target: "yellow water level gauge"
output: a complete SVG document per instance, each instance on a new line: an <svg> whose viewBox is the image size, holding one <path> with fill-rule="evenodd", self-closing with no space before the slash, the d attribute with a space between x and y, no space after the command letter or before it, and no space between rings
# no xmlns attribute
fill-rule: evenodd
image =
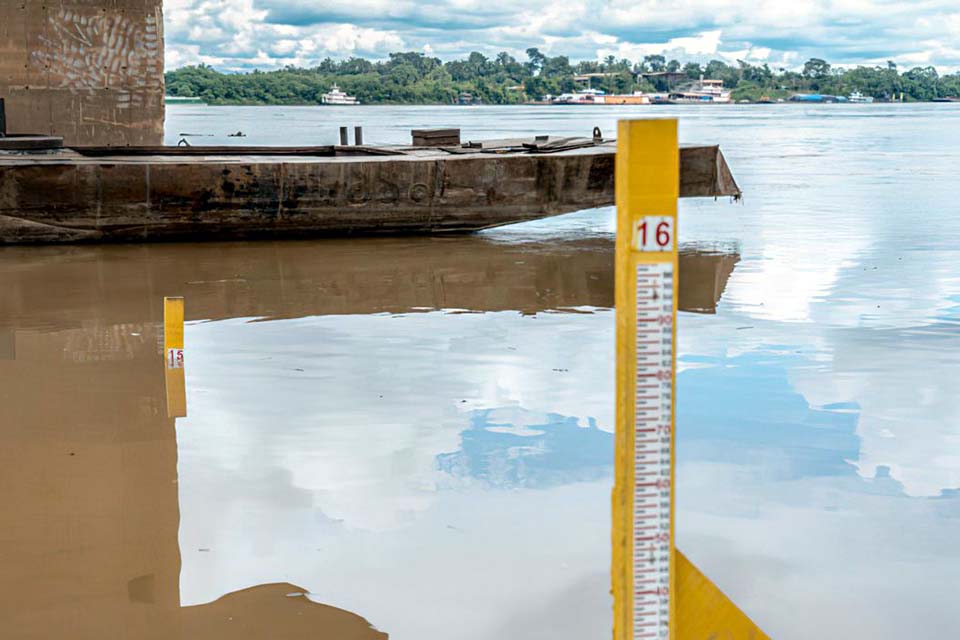
<svg viewBox="0 0 960 640"><path fill-rule="evenodd" d="M673 447L673 405L677 252L676 223L679 188L679 153L676 120L622 121L619 126L616 177L618 212L617 255L617 485L614 496L614 584L617 606L618 638L671 638L675 606L675 578L673 550Z"/></svg>
<svg viewBox="0 0 960 640"><path fill-rule="evenodd" d="M677 640L717 638L758 639L767 637L675 548L675 438L676 322L679 278L678 267L677 209L679 190L679 152L676 120L620 121L616 162L617 238L616 243L617 379L616 484L613 495L613 551L614 635L616 640Z"/></svg>

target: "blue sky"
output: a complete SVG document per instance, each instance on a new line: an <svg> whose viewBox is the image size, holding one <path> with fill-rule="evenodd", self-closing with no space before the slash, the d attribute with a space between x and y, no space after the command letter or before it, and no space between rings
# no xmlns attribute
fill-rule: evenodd
<svg viewBox="0 0 960 640"><path fill-rule="evenodd" d="M567 55L574 59L598 59L610 54L635 60L654 52L685 61L741 60L790 68L800 67L808 57L821 57L841 65L880 64L891 58L902 67L934 65L942 72L960 69L960 3L955 0L919 0L911 2L881 0L522 0L210 0L165 0L168 69L204 62L222 70L268 69L286 65L311 65L326 57L341 58L356 56L378 59L393 51L420 51L449 60L475 50L491 55L504 50L523 60L526 47L535 46L550 55Z"/></svg>

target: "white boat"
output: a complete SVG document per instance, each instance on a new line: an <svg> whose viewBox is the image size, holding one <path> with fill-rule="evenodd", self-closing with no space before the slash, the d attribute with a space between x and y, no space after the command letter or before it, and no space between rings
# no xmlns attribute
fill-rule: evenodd
<svg viewBox="0 0 960 640"><path fill-rule="evenodd" d="M576 105L604 104L606 95L604 91L593 89L586 89L571 93L565 93L552 99L552 104L578 104Z"/></svg>
<svg viewBox="0 0 960 640"><path fill-rule="evenodd" d="M860 91L856 91L849 94L848 99L850 103L857 103L866 104L874 102L874 97L870 96L864 96Z"/></svg>
<svg viewBox="0 0 960 640"><path fill-rule="evenodd" d="M726 103L731 103L731 91L724 89L722 80L705 79L701 78L700 80L670 92L667 102L675 104Z"/></svg>
<svg viewBox="0 0 960 640"><path fill-rule="evenodd" d="M360 103L356 97L350 96L340 90L338 86L334 84L329 92L322 95L322 103L328 105L359 105Z"/></svg>

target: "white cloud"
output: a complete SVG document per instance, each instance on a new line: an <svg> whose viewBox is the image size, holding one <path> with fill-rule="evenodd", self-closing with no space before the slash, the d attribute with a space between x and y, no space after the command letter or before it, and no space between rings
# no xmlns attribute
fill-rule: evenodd
<svg viewBox="0 0 960 640"><path fill-rule="evenodd" d="M476 50L492 55L503 49L521 58L526 48L534 46L550 54L585 59L612 55L634 59L653 53L702 62L714 58L795 67L811 56L822 57L838 65L882 64L890 58L905 66L934 64L944 71L960 68L960 47L954 46L960 33L960 6L952 0L925 0L917 4L882 0L818 0L807 2L716 0L582 0L574 4L536 0L521 4L499 0L445 0L429 3L412 0L333 0L323 3L300 0L169 0L165 4L169 68L209 61L225 70L314 64L325 57L361 56L380 59L395 50L422 50L447 59Z"/></svg>
<svg viewBox="0 0 960 640"><path fill-rule="evenodd" d="M672 38L660 43L634 43L615 40L615 47L607 49L602 48L598 50L597 55L602 58L613 54L617 59L626 58L637 61L647 55L662 54L669 57L718 56L722 39L722 30L710 30L691 36Z"/></svg>
<svg viewBox="0 0 960 640"><path fill-rule="evenodd" d="M268 22L268 10L259 7L255 0L169 0L165 5L167 50L166 61L168 69L199 63L209 64L223 70L241 70L255 68L272 68L288 64L310 65L327 56L342 57L357 55L368 57L385 57L387 53L407 47L402 37L394 31L361 26L351 23L299 25Z"/></svg>

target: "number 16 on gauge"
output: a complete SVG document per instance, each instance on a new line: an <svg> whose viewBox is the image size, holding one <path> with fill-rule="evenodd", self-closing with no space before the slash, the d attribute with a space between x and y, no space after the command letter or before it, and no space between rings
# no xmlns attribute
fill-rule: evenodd
<svg viewBox="0 0 960 640"><path fill-rule="evenodd" d="M642 216L636 220L633 236L635 250L645 252L668 252L674 250L674 216Z"/></svg>

